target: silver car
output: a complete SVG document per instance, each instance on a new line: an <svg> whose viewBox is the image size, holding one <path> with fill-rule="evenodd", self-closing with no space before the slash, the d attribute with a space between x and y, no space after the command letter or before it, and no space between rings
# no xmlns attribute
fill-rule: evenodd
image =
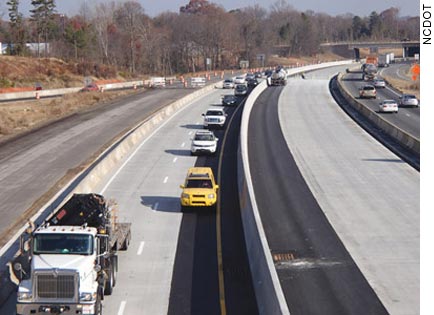
<svg viewBox="0 0 434 315"><path fill-rule="evenodd" d="M399 106L404 107L408 106L409 107L417 107L419 106L419 102L416 96L411 94L403 94L399 99Z"/></svg>
<svg viewBox="0 0 434 315"><path fill-rule="evenodd" d="M377 78L373 80L373 83L374 87L379 88L385 88L386 86L386 82L382 79Z"/></svg>

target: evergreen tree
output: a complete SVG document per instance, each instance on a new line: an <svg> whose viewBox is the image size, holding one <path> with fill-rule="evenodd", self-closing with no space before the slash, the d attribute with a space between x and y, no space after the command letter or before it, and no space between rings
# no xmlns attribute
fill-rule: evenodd
<svg viewBox="0 0 434 315"><path fill-rule="evenodd" d="M41 36L45 37L44 38L45 44L45 54L47 54L48 46L47 48L49 31L53 18L55 11L56 6L54 0L32 0L31 3L34 9L30 10L32 19L36 25L36 31L38 35L38 56L40 56L39 45L41 41Z"/></svg>
<svg viewBox="0 0 434 315"><path fill-rule="evenodd" d="M10 0L6 3L9 7L9 15L10 21L9 23L11 32L11 36L10 49L11 53L15 55L19 55L23 54L25 46L25 34L23 26L23 17L19 10L19 0Z"/></svg>

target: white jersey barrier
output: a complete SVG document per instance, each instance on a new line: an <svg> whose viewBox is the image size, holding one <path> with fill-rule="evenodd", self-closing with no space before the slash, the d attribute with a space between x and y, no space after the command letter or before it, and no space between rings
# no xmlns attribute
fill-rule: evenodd
<svg viewBox="0 0 434 315"><path fill-rule="evenodd" d="M191 80L191 87L195 87L193 88L200 87L204 87L206 84L206 78L204 77L192 77Z"/></svg>

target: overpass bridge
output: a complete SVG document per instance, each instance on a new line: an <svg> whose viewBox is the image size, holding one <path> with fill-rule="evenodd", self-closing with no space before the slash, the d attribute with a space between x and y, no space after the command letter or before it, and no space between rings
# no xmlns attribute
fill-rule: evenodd
<svg viewBox="0 0 434 315"><path fill-rule="evenodd" d="M319 46L324 49L328 49L338 54L342 54L342 52L346 52L345 58L346 57L354 57L359 60L360 52L360 48L369 48L371 53L376 53L380 49L402 49L402 57L405 58L411 57L415 57L415 53L420 55L420 41L412 41L404 40L402 41L392 41L370 42L346 42L324 43ZM348 53L353 55L349 56Z"/></svg>

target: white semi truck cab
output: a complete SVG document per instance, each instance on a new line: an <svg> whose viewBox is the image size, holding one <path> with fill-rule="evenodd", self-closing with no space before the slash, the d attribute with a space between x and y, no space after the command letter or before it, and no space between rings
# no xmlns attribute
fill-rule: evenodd
<svg viewBox="0 0 434 315"><path fill-rule="evenodd" d="M95 194L80 194L72 197L64 206L42 225L34 230L27 242L27 249L22 248L20 260L13 263L14 274L20 281L17 294L17 315L44 314L62 314L69 315L85 314L100 315L102 310L102 301L105 295L110 295L116 282L116 275L118 267L117 249L127 250L131 235L129 223L116 223L103 197ZM63 225L66 221L70 225Z"/></svg>

